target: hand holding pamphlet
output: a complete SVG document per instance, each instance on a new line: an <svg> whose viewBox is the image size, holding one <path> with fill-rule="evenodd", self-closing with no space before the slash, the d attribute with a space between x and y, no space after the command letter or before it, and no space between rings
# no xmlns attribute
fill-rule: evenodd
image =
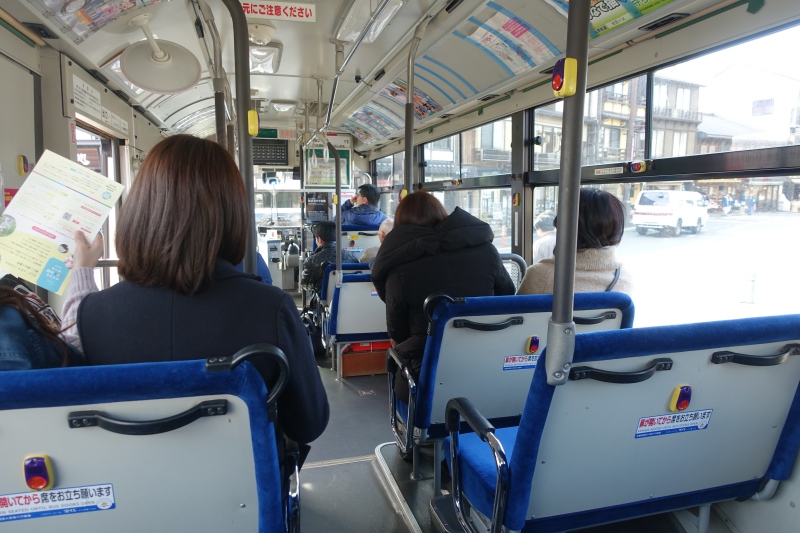
<svg viewBox="0 0 800 533"><path fill-rule="evenodd" d="M75 248L74 236L76 231L83 231L90 242L94 239L123 190L123 186L77 163L46 150L0 218L0 271L9 272L52 292L62 294L66 287L73 261L72 255Z"/></svg>

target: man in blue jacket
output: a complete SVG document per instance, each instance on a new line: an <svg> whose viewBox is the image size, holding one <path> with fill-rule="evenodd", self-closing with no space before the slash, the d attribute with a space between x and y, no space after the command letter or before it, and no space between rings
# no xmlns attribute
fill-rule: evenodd
<svg viewBox="0 0 800 533"><path fill-rule="evenodd" d="M380 190L375 186L371 184L364 184L358 187L356 196L351 199L344 202L341 208L342 225L356 225L377 226L387 217L377 206L380 200Z"/></svg>

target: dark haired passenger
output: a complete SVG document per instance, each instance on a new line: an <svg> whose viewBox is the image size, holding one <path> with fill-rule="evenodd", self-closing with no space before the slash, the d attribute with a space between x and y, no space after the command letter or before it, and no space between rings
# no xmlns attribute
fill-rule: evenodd
<svg viewBox="0 0 800 533"><path fill-rule="evenodd" d="M458 207L449 216L439 201L429 193L420 191L409 195L400 202L395 212L394 228L386 237L379 249L371 271L373 282L380 297L386 304L387 331L398 352L408 360L414 377L418 379L427 333L427 323L423 309L424 300L433 293L442 292L455 297L513 295L515 288L492 242L494 235L489 225ZM405 380L397 379L394 389L401 398L408 397Z"/></svg>
<svg viewBox="0 0 800 533"><path fill-rule="evenodd" d="M102 253L102 238L89 244L81 231L76 234L75 265L64 309L65 321L77 321L75 337L90 364L97 365L198 359L232 354L251 344L268 343L283 349L289 360L290 372L288 384L278 402L279 426L290 439L305 445L320 436L328 423L329 407L312 352L310 340L292 298L278 288L264 284L255 276L239 272L234 268L244 257L251 210L237 166L227 151L215 143L186 135L175 135L160 142L148 153L120 213L116 238L120 275L125 281L97 293L92 270ZM275 368L254 358L252 363L270 386L275 379Z"/></svg>
<svg viewBox="0 0 800 533"><path fill-rule="evenodd" d="M385 214L377 207L380 200L380 190L375 186L371 184L364 184L358 187L356 195L351 199L344 202L341 208L342 225L362 225L377 226L387 218Z"/></svg>
<svg viewBox="0 0 800 533"><path fill-rule="evenodd" d="M49 306L42 301L16 278L7 274L0 281L0 371L37 369L70 366L84 366L85 361L79 352L59 337L61 326L59 319Z"/></svg>
<svg viewBox="0 0 800 533"><path fill-rule="evenodd" d="M624 234L625 212L623 205L616 197L602 190L591 188L580 189L575 281L574 288L575 292L601 292L611 290L630 294L632 287L632 280L630 274L616 258L616 248ZM518 294L549 294L553 292L555 265L555 258L551 257L534 264L528 268L518 290Z"/></svg>
<svg viewBox="0 0 800 533"><path fill-rule="evenodd" d="M303 271L301 277L301 286L311 288L320 294L326 263L336 264L336 226L333 221L315 222L311 230L318 248L303 262ZM342 263L358 263L358 259L351 251L342 249Z"/></svg>

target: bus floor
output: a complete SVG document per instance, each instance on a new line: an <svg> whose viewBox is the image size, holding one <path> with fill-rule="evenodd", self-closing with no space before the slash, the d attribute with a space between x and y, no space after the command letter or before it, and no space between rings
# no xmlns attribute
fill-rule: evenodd
<svg viewBox="0 0 800 533"><path fill-rule="evenodd" d="M433 496L432 447L422 447L421 480L411 481L411 465L399 456L389 424L389 399L386 375L351 377L339 381L330 367L330 359L318 359L318 365L328 396L331 414L329 424L323 435L312 443L312 449L300 473L301 495L301 531L305 533L433 533L439 530L431 522L429 503ZM620 523L610 524L582 530L587 533L681 533L692 530L681 528L674 514L668 513ZM732 533L722 520L712 511L709 533Z"/></svg>

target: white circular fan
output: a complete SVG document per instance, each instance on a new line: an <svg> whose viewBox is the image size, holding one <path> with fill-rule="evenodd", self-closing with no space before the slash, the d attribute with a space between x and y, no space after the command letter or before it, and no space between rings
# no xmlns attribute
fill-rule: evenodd
<svg viewBox="0 0 800 533"><path fill-rule="evenodd" d="M125 77L134 85L150 92L168 94L180 93L194 86L199 81L201 72L199 61L189 50L179 44L154 38L149 28L149 24L152 14L146 13L130 19L129 25L141 28L147 40L135 43L126 48L120 58L120 67Z"/></svg>

